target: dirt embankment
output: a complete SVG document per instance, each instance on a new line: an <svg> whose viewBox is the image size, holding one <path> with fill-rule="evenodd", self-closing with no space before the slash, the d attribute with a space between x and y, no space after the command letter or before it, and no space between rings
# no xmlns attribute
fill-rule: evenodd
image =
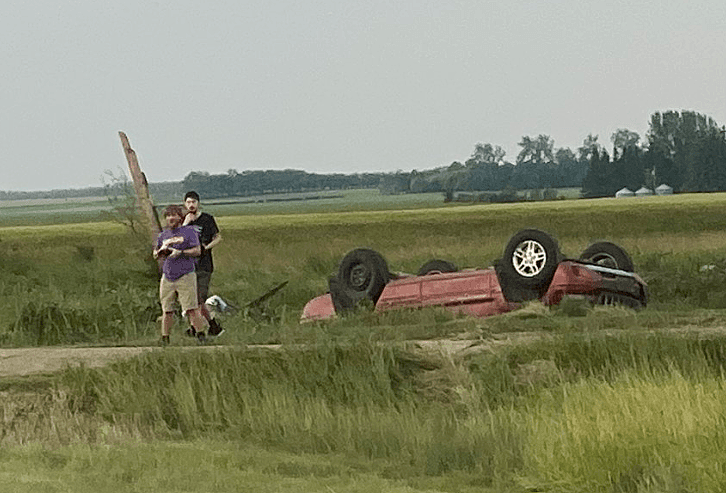
<svg viewBox="0 0 726 493"><path fill-rule="evenodd" d="M0 348L0 378L50 374L67 368L81 365L91 368L101 367L116 361L133 357L153 351L164 351L162 347L96 347L92 348L70 347ZM403 344L408 349L424 352L434 352L448 354L454 356L464 356L473 352L484 352L495 351L500 348L514 344L525 344L552 337L554 334L543 332L519 332L495 335L486 339L437 340L427 341L411 341ZM696 335L705 337L722 336L726 333L726 327L701 327L689 326L662 330L658 332L685 335ZM185 350L211 350L227 348L232 346L190 346L179 348ZM246 346L250 349L280 349L280 345ZM623 332L618 330L602 331L602 335L610 335Z"/></svg>
<svg viewBox="0 0 726 493"><path fill-rule="evenodd" d="M0 349L0 378L7 377L54 373L70 366L100 367L117 360L131 357L160 348L144 347L78 348L74 347L46 347L42 348L22 348Z"/></svg>
<svg viewBox="0 0 726 493"><path fill-rule="evenodd" d="M68 367L83 366L90 368L102 367L115 361L134 357L152 351L164 351L162 347L95 347L91 348L71 347L38 347L34 348L0 348L0 378L54 373ZM413 341L404 344L407 348L428 352L441 352L451 354L464 354L470 351L490 350L499 345L510 343L514 341L541 337L543 334L508 334L507 337L496 340L457 340ZM212 350L230 346L206 346L200 347L190 346L182 349L187 350ZM277 345L261 345L257 346L248 346L249 349L277 349L281 347Z"/></svg>

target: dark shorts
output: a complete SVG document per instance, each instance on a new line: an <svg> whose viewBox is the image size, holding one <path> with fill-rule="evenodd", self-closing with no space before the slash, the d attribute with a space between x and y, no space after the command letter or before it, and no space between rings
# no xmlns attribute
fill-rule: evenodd
<svg viewBox="0 0 726 493"><path fill-rule="evenodd" d="M212 273L207 271L196 271L197 281L197 292L199 303L202 304L205 302L208 297L209 287L210 282Z"/></svg>

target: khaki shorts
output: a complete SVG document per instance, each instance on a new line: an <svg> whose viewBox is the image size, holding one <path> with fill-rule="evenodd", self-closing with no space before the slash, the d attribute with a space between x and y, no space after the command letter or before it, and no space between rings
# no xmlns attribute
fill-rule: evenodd
<svg viewBox="0 0 726 493"><path fill-rule="evenodd" d="M160 299L163 312L167 313L175 311L174 303L177 296L183 312L198 308L196 273L192 272L183 276L175 281L170 281L163 275L160 284Z"/></svg>

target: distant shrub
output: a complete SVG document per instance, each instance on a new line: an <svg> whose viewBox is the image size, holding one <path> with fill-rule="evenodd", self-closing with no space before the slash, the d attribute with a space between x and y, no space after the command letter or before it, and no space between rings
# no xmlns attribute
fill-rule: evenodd
<svg viewBox="0 0 726 493"><path fill-rule="evenodd" d="M543 197L542 191L539 189L534 189L529 192L529 200L532 201L541 201Z"/></svg>
<svg viewBox="0 0 726 493"><path fill-rule="evenodd" d="M555 200L558 198L556 190L549 188L548 188L543 191L542 195L542 199L547 201L551 200ZM561 197L564 198L564 196Z"/></svg>
<svg viewBox="0 0 726 493"><path fill-rule="evenodd" d="M523 199L518 194L516 190L510 187L508 187L497 194L493 194L490 198L490 202L505 203L521 201Z"/></svg>

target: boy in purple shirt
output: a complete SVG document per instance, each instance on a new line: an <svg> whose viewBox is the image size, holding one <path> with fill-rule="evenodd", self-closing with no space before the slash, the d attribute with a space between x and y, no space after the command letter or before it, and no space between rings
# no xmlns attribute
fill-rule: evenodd
<svg viewBox="0 0 726 493"><path fill-rule="evenodd" d="M174 302L177 297L183 311L187 313L200 343L204 343L206 339L207 322L202 315L197 298L197 285L195 269L196 259L201 253L199 238L195 230L191 227L182 225L184 216L182 207L178 205L169 205L164 212L164 217L168 228L158 235L156 246L153 252L154 258L165 257L160 284L160 299L163 313L161 330L162 344L168 344L171 327L173 323L174 307Z"/></svg>

